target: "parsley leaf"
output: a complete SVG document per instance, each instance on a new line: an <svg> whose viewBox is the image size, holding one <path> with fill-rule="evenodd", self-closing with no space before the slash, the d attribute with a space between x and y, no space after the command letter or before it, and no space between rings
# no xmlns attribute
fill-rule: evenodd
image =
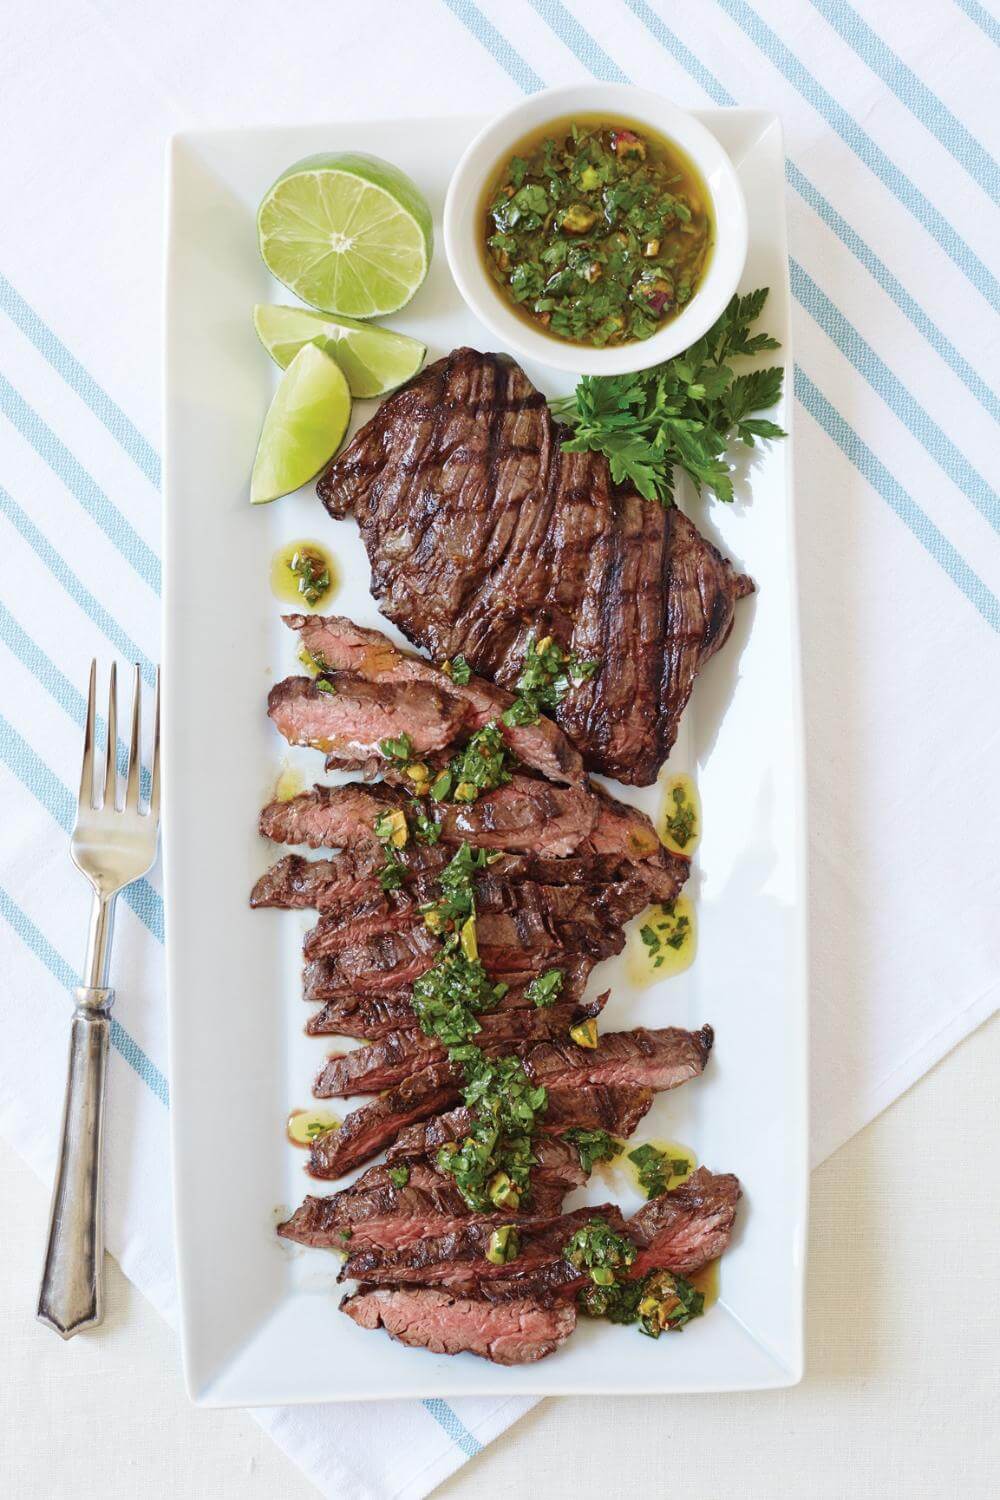
<svg viewBox="0 0 1000 1500"><path fill-rule="evenodd" d="M554 415L572 429L562 446L568 452L596 451L607 457L614 482L631 484L642 497L668 505L673 504L675 467L687 473L699 494L704 488L726 503L734 499L731 470L725 454L734 438L749 446L786 435L775 422L753 415L777 405L782 393L783 371L777 366L736 374L727 362L733 356L752 357L781 346L768 334L749 332L767 300L768 290L763 287L742 297L735 296L712 329L680 356L650 369L627 375L583 377L572 396L551 402Z"/></svg>

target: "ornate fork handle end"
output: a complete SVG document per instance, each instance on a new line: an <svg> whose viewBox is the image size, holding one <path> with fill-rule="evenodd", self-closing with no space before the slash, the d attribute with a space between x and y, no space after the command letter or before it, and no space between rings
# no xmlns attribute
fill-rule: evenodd
<svg viewBox="0 0 1000 1500"><path fill-rule="evenodd" d="M36 1317L65 1339L103 1320L103 1235L102 1168L103 1123L108 1049L111 1024L109 1013L115 994L111 988L80 988L75 991L76 1006L72 1018L68 1073L58 1162L53 1190L48 1241Z"/></svg>

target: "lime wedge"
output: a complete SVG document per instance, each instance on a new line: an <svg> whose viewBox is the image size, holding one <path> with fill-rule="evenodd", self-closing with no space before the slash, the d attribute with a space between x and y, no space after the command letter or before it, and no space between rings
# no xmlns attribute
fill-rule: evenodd
<svg viewBox="0 0 1000 1500"><path fill-rule="evenodd" d="M259 252L273 275L311 306L352 317L368 318L394 312L406 304L425 278L432 254L432 225L429 207L413 182L397 168L382 159L359 153L311 156L293 165L270 187L258 210Z"/></svg>
<svg viewBox="0 0 1000 1500"><path fill-rule="evenodd" d="M252 473L250 502L254 504L266 503L295 490L315 476L337 450L350 420L351 400L347 380L336 362L316 345L305 344L285 370L265 418Z"/></svg>
<svg viewBox="0 0 1000 1500"><path fill-rule="evenodd" d="M353 398L372 398L392 391L409 379L420 369L427 348L417 340L384 328L355 320L289 306L257 305L254 310L254 325L261 342L278 365L285 368L304 344L315 343L336 360L347 379Z"/></svg>

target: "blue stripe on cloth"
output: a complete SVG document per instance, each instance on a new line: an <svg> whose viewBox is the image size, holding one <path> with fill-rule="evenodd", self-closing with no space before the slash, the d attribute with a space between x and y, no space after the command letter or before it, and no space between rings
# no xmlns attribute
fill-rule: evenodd
<svg viewBox="0 0 1000 1500"><path fill-rule="evenodd" d="M821 290L798 262L790 258L791 285L796 298L830 336L853 366L881 396L900 421L996 531L1000 534L1000 497L924 410L907 389Z"/></svg>
<svg viewBox="0 0 1000 1500"><path fill-rule="evenodd" d="M7 491L0 484L0 514L5 515L22 537L78 606L102 632L121 655L130 661L138 662L143 677L149 686L155 685L156 669L134 641L130 638L84 586L56 550Z"/></svg>
<svg viewBox="0 0 1000 1500"><path fill-rule="evenodd" d="M1000 632L1000 602L879 459L845 421L800 367L795 368L795 394L801 403L890 507L994 630Z"/></svg>
<svg viewBox="0 0 1000 1500"><path fill-rule="evenodd" d="M865 268L875 281L994 419L1000 423L1000 399L936 325L889 268L796 165L787 159L786 176L789 183ZM720 106L731 106L739 103L670 29L644 0L623 0L630 10L667 52L671 54L700 85L711 99Z"/></svg>
<svg viewBox="0 0 1000 1500"><path fill-rule="evenodd" d="M482 1444L468 1431L451 1406L439 1398L424 1399L421 1404L439 1424L455 1444L470 1458L476 1456L482 1449Z"/></svg>
<svg viewBox="0 0 1000 1500"><path fill-rule="evenodd" d="M0 373L0 409L73 495L145 582L156 593L160 592L161 573L159 560L121 512L116 508L81 464L8 381Z"/></svg>
<svg viewBox="0 0 1000 1500"><path fill-rule="evenodd" d="M76 798L58 778L5 717L0 714L0 758L69 836L75 823L77 804ZM124 888L123 898L153 935L162 943L164 939L162 896L143 878Z"/></svg>
<svg viewBox="0 0 1000 1500"><path fill-rule="evenodd" d="M893 51L846 0L810 0L814 7L871 70L927 129L993 200L1000 196L1000 165L938 97Z"/></svg>
<svg viewBox="0 0 1000 1500"><path fill-rule="evenodd" d="M957 233L954 227L823 86L745 0L715 0L719 5L795 88L830 125L855 154L926 230L946 254L992 306L1000 300L1000 284L982 261Z"/></svg>
<svg viewBox="0 0 1000 1500"><path fill-rule="evenodd" d="M796 394L886 502L905 522L957 586L994 628L1000 628L1000 606L993 595L944 536L825 397L800 371L796 370L795 381ZM703 77L709 82L715 82L715 97L723 92L720 85L693 59ZM633 0L625 0L638 16L640 12ZM671 43L676 41L666 29L661 28ZM685 51L678 42L678 57Z"/></svg>
<svg viewBox="0 0 1000 1500"><path fill-rule="evenodd" d="M489 18L470 0L443 0L445 4L476 38L507 73L526 92L534 92L544 87L543 81L497 29Z"/></svg>
<svg viewBox="0 0 1000 1500"><path fill-rule="evenodd" d="M791 160L786 162L786 176L789 183L856 257L882 289L994 420L1000 423L1000 400L995 392L978 374L890 270L804 175Z"/></svg>
<svg viewBox="0 0 1000 1500"><path fill-rule="evenodd" d="M72 993L80 982L72 969L4 889L0 886L0 913L15 933L63 986ZM111 1024L111 1043L162 1103L169 1108L169 1092L166 1078L126 1029L112 1015Z"/></svg>
<svg viewBox="0 0 1000 1500"><path fill-rule="evenodd" d="M976 0L955 0L955 2L975 24L979 26L983 32L1000 48L1000 23Z"/></svg>
<svg viewBox="0 0 1000 1500"><path fill-rule="evenodd" d="M531 5L568 49L601 81L615 83L630 83L627 76L559 0L530 0Z"/></svg>
<svg viewBox="0 0 1000 1500"><path fill-rule="evenodd" d="M68 716L75 720L82 732L86 715L86 703L82 695L68 680L51 659L24 630L5 604L0 599L0 638L46 689ZM123 740L119 737L116 744L116 766L121 777L127 773L128 751ZM98 744L106 739L106 724L101 714L95 714L95 726ZM144 796L148 797L150 788L149 770L143 765L140 769L140 787Z"/></svg>
<svg viewBox="0 0 1000 1500"><path fill-rule="evenodd" d="M160 460L155 450L125 413L91 375L4 276L0 273L0 308L95 415L155 488L160 486Z"/></svg>

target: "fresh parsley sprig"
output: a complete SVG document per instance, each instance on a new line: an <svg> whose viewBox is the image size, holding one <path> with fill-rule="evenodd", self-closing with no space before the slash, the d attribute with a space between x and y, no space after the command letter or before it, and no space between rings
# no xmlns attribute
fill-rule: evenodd
<svg viewBox="0 0 1000 1500"><path fill-rule="evenodd" d="M782 396L783 370L776 366L737 374L727 361L734 356L752 356L781 347L769 334L750 332L766 301L769 289L763 287L743 297L735 296L711 330L682 354L658 366L629 375L582 377L573 395L551 402L553 414L574 429L562 447L570 452L595 451L607 457L615 483L631 483L642 497L668 505L674 503L675 467L687 472L699 493L703 487L727 503L734 499L732 472L725 455L734 439L752 447L756 441L785 437L782 427L756 414L774 407Z"/></svg>

